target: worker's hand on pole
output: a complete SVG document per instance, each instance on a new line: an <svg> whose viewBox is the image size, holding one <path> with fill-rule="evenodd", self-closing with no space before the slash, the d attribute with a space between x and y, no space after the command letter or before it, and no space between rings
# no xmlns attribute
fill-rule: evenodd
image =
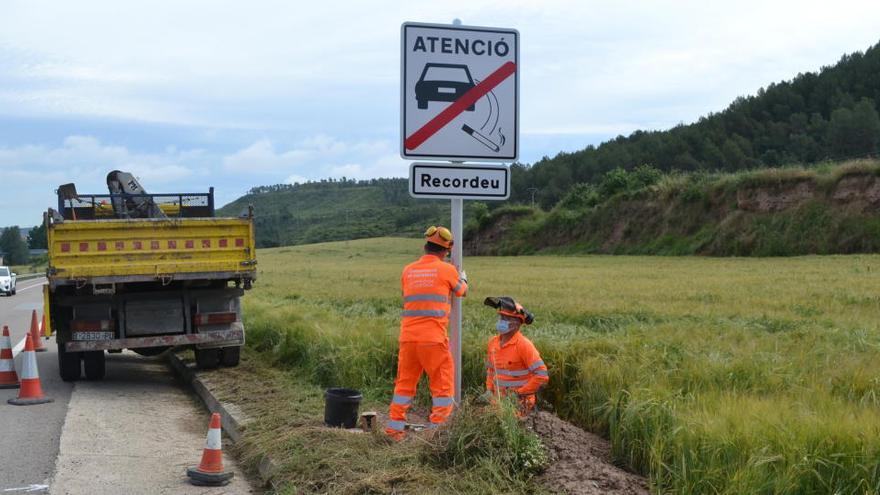
<svg viewBox="0 0 880 495"><path fill-rule="evenodd" d="M466 283L468 283L468 280L466 272L463 268L460 273L460 278Z"/></svg>

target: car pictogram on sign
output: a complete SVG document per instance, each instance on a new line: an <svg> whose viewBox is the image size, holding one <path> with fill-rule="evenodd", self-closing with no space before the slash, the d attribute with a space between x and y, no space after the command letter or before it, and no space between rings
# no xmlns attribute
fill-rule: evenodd
<svg viewBox="0 0 880 495"><path fill-rule="evenodd" d="M440 102L454 102L476 85L467 66L462 64L432 63L427 63L424 68L418 81L415 86L415 95L419 109L427 109L429 101ZM464 109L468 111L475 111L475 103Z"/></svg>

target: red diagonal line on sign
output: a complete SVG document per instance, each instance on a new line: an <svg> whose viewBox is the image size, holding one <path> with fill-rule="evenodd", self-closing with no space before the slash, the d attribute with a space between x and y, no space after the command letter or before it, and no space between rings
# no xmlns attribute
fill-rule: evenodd
<svg viewBox="0 0 880 495"><path fill-rule="evenodd" d="M406 149L411 150L419 146L468 108L488 93L516 71L516 63L509 61L464 94L407 138L404 143Z"/></svg>

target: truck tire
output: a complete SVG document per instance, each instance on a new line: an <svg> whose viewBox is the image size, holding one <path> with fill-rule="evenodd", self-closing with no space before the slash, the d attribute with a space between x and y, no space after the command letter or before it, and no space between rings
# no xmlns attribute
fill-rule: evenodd
<svg viewBox="0 0 880 495"><path fill-rule="evenodd" d="M63 381L68 382L75 381L79 379L81 375L81 357L79 352L67 352L63 350L61 345L59 345L58 354L59 369L60 375Z"/></svg>
<svg viewBox="0 0 880 495"><path fill-rule="evenodd" d="M226 367L234 367L238 365L240 361L240 356L241 346L232 346L230 347L226 347L221 349L221 364Z"/></svg>
<svg viewBox="0 0 880 495"><path fill-rule="evenodd" d="M85 375L88 380L102 380L105 375L105 355L104 351L89 351L83 353L83 364Z"/></svg>
<svg viewBox="0 0 880 495"><path fill-rule="evenodd" d="M217 368L220 363L220 349L195 349L196 362L198 369L207 370Z"/></svg>

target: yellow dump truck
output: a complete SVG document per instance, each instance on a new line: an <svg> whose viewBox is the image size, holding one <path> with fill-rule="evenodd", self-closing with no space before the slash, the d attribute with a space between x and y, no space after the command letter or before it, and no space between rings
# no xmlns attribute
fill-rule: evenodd
<svg viewBox="0 0 880 495"><path fill-rule="evenodd" d="M59 187L57 210L51 208L46 215L49 255L45 296L47 324L56 335L60 373L65 382L80 379L83 369L87 379L102 379L105 373L105 352L118 353L126 348L143 355L155 355L175 346L194 347L198 367L236 366L245 337L241 319L240 298L257 277L252 208L233 218L215 218L213 188L207 193L147 194L132 175L116 171L107 176L110 195L77 194L72 183Z"/></svg>

